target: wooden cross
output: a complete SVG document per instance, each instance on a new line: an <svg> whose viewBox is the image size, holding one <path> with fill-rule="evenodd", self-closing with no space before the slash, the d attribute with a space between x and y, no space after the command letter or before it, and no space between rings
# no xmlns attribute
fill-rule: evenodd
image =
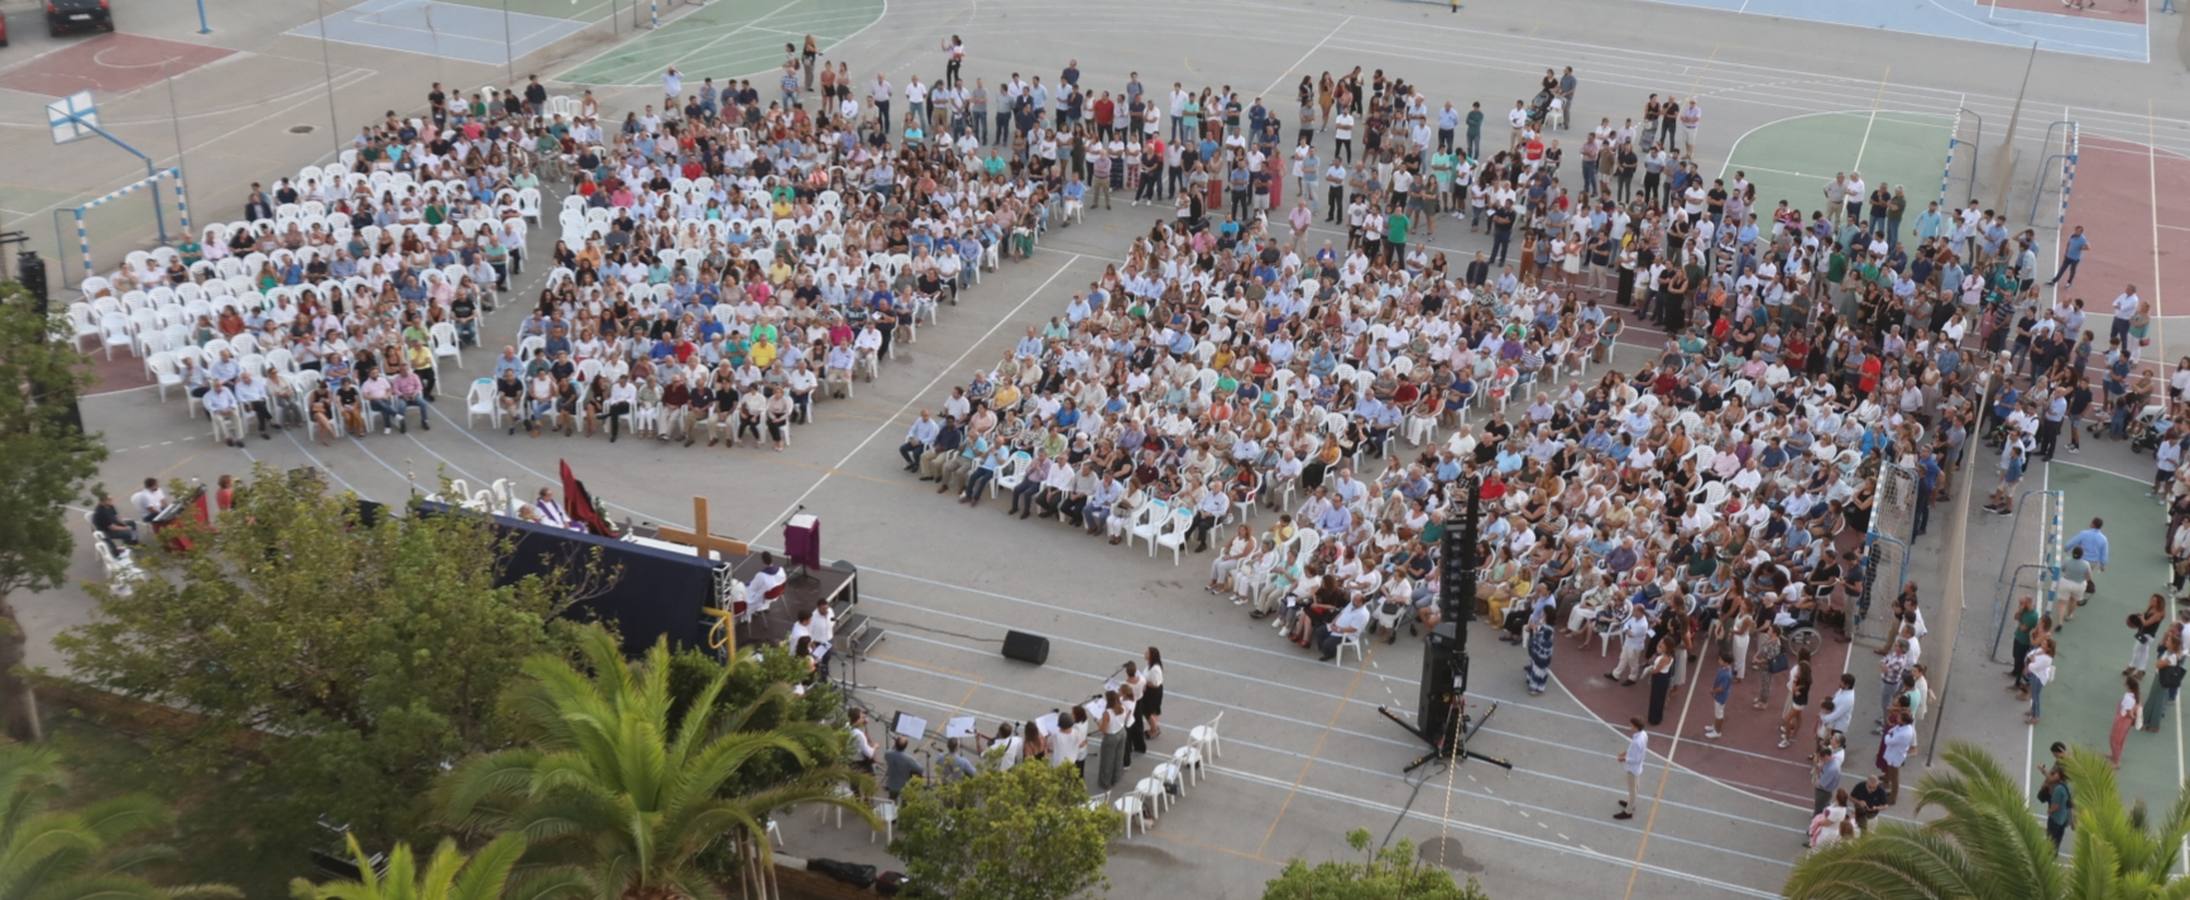
<svg viewBox="0 0 2190 900"><path fill-rule="evenodd" d="M709 557L711 552L721 554L725 563L749 554L749 545L745 542L713 535L708 530L708 500L704 497L694 496L692 500L693 506L693 528L688 530L660 524L657 529L657 539L694 547L696 554L704 558Z"/></svg>

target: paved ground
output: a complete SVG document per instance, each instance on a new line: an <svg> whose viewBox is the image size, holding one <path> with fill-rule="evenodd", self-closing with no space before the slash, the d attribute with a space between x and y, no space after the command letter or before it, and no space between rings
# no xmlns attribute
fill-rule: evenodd
<svg viewBox="0 0 2190 900"><path fill-rule="evenodd" d="M1644 782L1650 813L1630 823L1611 822L1619 737L1566 689L1529 699L1518 688L1519 651L1480 636L1474 642L1476 699L1501 704L1477 748L1516 761L1513 773L1474 763L1448 773L1399 773L1419 745L1375 713L1379 704L1410 705L1420 652L1412 643L1373 647L1365 664L1322 665L1200 590L1206 560L1154 560L1046 525L946 503L898 471L893 453L908 418L1095 277L1146 219L1122 208L1051 236L1036 257L994 274L852 400L827 405L786 454L515 437L463 428L461 399L442 398L433 431L314 447L286 433L241 453L212 446L200 427L150 390L124 390L86 400L85 417L116 449L103 478L117 488L147 476L211 478L259 462L319 466L364 495L394 500L438 475L547 483L558 457L568 458L617 516L681 522L694 492L712 498L717 531L773 543L782 517L801 504L826 520L830 555L860 562L867 607L891 636L857 674L860 700L880 711L1023 718L1086 696L1119 662L1157 644L1172 667L1164 752L1191 726L1223 715L1224 756L1150 836L1119 845L1110 872L1117 894L1250 897L1289 855L1334 853L1346 829L1461 842L1443 862L1477 873L1498 896L1772 896L1797 855L1806 814L1799 761L1696 742L1704 704L1680 696L1681 740L1659 740ZM1501 108L1530 93L1544 66L1574 65L1583 79L1577 120L1633 116L1647 92L1705 96L1704 162L1813 174L1812 168L1875 167L1917 199L1935 194L1946 130L1960 108L1964 139L1985 119L1984 159L1958 163L1952 197L2025 204L2043 148L2037 122L2061 108L2094 137L2190 151L2190 100L2151 67L2048 52L2037 57L2011 179L1997 167L2024 52L1887 31L1855 33L1761 17L1602 0L1556 0L1448 14L1443 6L1382 0L1308 4L1229 0L1197 4L900 0L873 27L837 28L866 12L840 0L795 0L733 18L683 5L667 12L693 18L627 46L760 47L686 73L742 77L771 65L787 31L837 37L856 74L939 75L938 39L957 32L970 43L969 78L1052 73L1076 55L1090 85L1117 86L1134 69L1155 89L1175 80L1263 89L1280 109L1302 74L1377 66L1431 86L1431 96ZM418 106L431 79L466 87L503 79L505 64L335 43L300 36L315 10L293 0L226 0L213 6L214 34L199 37L190 4L123 4L123 32L232 52L176 75L176 110L199 215L234 216L246 186L326 157L363 117ZM2000 571L2035 556L2035 525L1979 514L1959 565L1946 556L1957 524L1944 505L1911 574L1928 599L1959 580L1967 608L1930 613L1944 733L1992 746L2011 762L2034 741L1988 660ZM50 248L48 208L112 189L142 165L105 145L48 146L37 95L0 88L0 209ZM597 91L611 110L658 100L644 70L656 51L602 55L631 34L631 5L524 2L515 11L581 23L578 35L516 59L517 76L634 60ZM108 125L158 158L178 150L166 92L158 81L100 100ZM46 59L123 38L45 39L25 3L6 2L18 45L0 52L0 86L50 70ZM66 590L23 603L40 664L59 665L42 639L90 614L80 591ZM793 853L879 858L879 844L801 816L785 825ZM110 262L149 235L150 210L125 204L95 214L99 258ZM2096 649L2063 655L2070 685L2102 681L2115 656L2104 618L2094 620ZM996 644L1007 627L1050 635L1052 661L1038 670L1001 660ZM2125 504L2103 476L2056 473L2072 511ZM2139 735L2133 787L2165 802L2164 738ZM2095 445L2075 460L2142 478L2149 461ZM1433 243L1469 256L1483 244L1448 221ZM1806 204L1821 185L1780 175L1765 183ZM2062 717L2062 736L2103 745L2104 732ZM2115 531L2122 571L2138 546L2127 521ZM491 357L479 352L444 384L484 370ZM1874 739L1860 737L1849 759L1869 760ZM490 331L507 336L517 314L504 311ZM1797 157L1795 148L1829 142L1838 150ZM2094 99L2084 84L2129 86ZM1872 656L1858 649L1847 665L1861 674ZM1696 775L1749 766L1728 781ZM74 574L97 574L87 548ZM1735 728L1757 727L1737 703ZM117 386L135 361L115 360ZM2161 335L2154 355L2180 352ZM1573 662L1595 650L1560 649Z"/></svg>

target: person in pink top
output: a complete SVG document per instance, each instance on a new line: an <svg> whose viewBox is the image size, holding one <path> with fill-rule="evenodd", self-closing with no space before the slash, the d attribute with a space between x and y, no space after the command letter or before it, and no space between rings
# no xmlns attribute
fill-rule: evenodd
<svg viewBox="0 0 2190 900"><path fill-rule="evenodd" d="M385 374L376 371L360 385L360 392L368 407L382 416L384 434L392 433L392 423L403 420L404 416L402 408L393 401L394 394L392 382Z"/></svg>
<svg viewBox="0 0 2190 900"><path fill-rule="evenodd" d="M407 433L407 415L410 408L415 407L419 410L422 430L430 430L430 408L424 399L423 384L418 375L409 367L399 367L391 385L395 398L395 411L394 418L399 429Z"/></svg>

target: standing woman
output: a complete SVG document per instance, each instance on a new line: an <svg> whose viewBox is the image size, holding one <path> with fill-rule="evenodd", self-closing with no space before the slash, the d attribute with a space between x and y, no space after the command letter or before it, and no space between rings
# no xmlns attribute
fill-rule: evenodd
<svg viewBox="0 0 2190 900"><path fill-rule="evenodd" d="M1160 738L1161 732L1159 720L1164 696L1164 673L1160 651L1156 646L1150 646L1146 650L1144 676L1146 687L1140 706L1140 712L1146 723L1146 738L1151 739ZM1250 538L1249 546L1251 552L1253 543Z"/></svg>
<svg viewBox="0 0 2190 900"><path fill-rule="evenodd" d="M2115 768L2119 768L2128 733L2138 720L2141 703L2141 670L2131 668L2123 670L2124 692L2118 703L2109 738L2109 759Z"/></svg>
<svg viewBox="0 0 2190 900"><path fill-rule="evenodd" d="M1105 691L1103 702L1104 706L1095 723L1096 729L1102 737L1098 753L1097 791L1108 790L1120 780L1126 743L1125 731L1126 725L1125 711L1117 690Z"/></svg>
<svg viewBox="0 0 2190 900"><path fill-rule="evenodd" d="M2164 631L2156 665L2156 691L2165 690L2165 696L2148 698L2144 706L2143 729L2148 732L2157 732L2168 707L2175 704L2185 673L2183 647L2179 629L2169 628Z"/></svg>
<svg viewBox="0 0 2190 900"><path fill-rule="evenodd" d="M1121 763L1121 767L1130 767L1136 755L1145 755L1147 751L1144 723L1137 710L1140 693L1136 683L1139 676L1130 670L1136 666L1129 661L1129 682L1120 685L1117 692L1123 705L1126 722L1125 737L1125 751Z"/></svg>
<svg viewBox="0 0 2190 900"><path fill-rule="evenodd" d="M1811 663L1809 650L1799 652L1794 664L1789 668L1787 677L1789 693L1781 722L1778 747L1783 750L1793 745L1792 737L1799 734L1804 711L1807 706L1811 683Z"/></svg>
<svg viewBox="0 0 2190 900"><path fill-rule="evenodd" d="M1730 649L1734 660L1734 680L1739 682L1745 679L1749 648L1757 625L1750 611L1747 599L1744 595L1736 594L1732 599L1733 603L1729 636Z"/></svg>
<svg viewBox="0 0 2190 900"><path fill-rule="evenodd" d="M1525 670L1527 692L1533 696L1542 694L1547 688L1551 672L1555 642L1554 631L1546 620L1544 612L1540 610L1533 614L1524 629L1528 661ZM1659 694L1654 681L1653 686L1654 697Z"/></svg>
<svg viewBox="0 0 2190 900"><path fill-rule="evenodd" d="M2134 633L2130 668L2141 673L2150 665L2153 647L2158 638L2158 632L2167 618L2167 602L2164 594L2152 593L2145 612L2128 616L2128 624Z"/></svg>
<svg viewBox="0 0 2190 900"><path fill-rule="evenodd" d="M1648 720L1653 726L1662 722L1667 696L1673 682L1673 668L1677 642L1668 637L1660 641L1657 655L1653 659L1649 668L1649 699Z"/></svg>
<svg viewBox="0 0 2190 900"><path fill-rule="evenodd" d="M2026 657L2024 665L2025 672L2021 696L2028 699L2030 705L2025 717L2027 724L2037 724L2042 714L2042 692L2054 675L2054 660L2055 642L2048 636L2038 641Z"/></svg>
<svg viewBox="0 0 2190 900"><path fill-rule="evenodd" d="M946 43L945 50L947 56L945 82L947 87L955 89L960 86L960 75L966 52L963 40L959 35L953 34ZM812 37L808 37L811 46Z"/></svg>

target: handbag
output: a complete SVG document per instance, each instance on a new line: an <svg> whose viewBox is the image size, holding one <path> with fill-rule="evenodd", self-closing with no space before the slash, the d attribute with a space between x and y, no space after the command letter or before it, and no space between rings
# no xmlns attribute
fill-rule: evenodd
<svg viewBox="0 0 2190 900"><path fill-rule="evenodd" d="M2172 690L2180 687L2184 681L2185 669L2180 663L2160 668L2157 674L2157 682L2160 687Z"/></svg>

